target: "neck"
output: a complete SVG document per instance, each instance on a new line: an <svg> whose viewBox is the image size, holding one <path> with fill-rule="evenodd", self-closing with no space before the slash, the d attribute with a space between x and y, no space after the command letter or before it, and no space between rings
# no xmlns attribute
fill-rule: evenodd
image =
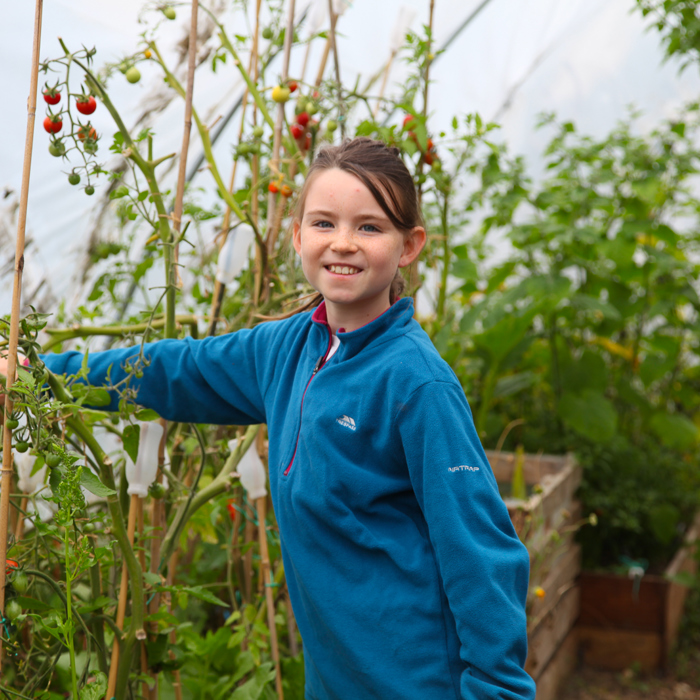
<svg viewBox="0 0 700 700"><path fill-rule="evenodd" d="M326 306L327 320L333 334L337 334L342 327L343 332L350 332L358 329L374 320L384 313L390 306L388 298L382 303L374 304L370 307L357 308L342 304L336 304L326 300Z"/></svg>

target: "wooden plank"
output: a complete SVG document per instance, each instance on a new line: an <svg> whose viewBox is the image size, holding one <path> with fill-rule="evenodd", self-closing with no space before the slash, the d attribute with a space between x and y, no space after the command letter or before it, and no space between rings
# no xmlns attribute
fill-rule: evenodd
<svg viewBox="0 0 700 700"><path fill-rule="evenodd" d="M564 685L575 669L578 663L578 633L575 627L570 632L537 680L536 700L557 700Z"/></svg>
<svg viewBox="0 0 700 700"><path fill-rule="evenodd" d="M549 568L532 572L530 582L532 588L539 585L545 592L545 598L534 598L528 614L531 624L544 615L557 604L560 597L580 573L581 565L581 552L580 545L574 543L571 547L566 548L549 564Z"/></svg>
<svg viewBox="0 0 700 700"><path fill-rule="evenodd" d="M577 625L579 643L583 661L588 666L608 670L621 670L627 668L634 663L639 663L643 671L653 671L659 667L663 653L661 636L652 632L629 631Z"/></svg>
<svg viewBox="0 0 700 700"><path fill-rule="evenodd" d="M574 585L565 592L555 606L539 620L536 626L528 635L528 655L524 669L536 680L543 671L573 627L578 616L580 596L579 587Z"/></svg>
<svg viewBox="0 0 700 700"><path fill-rule="evenodd" d="M580 622L581 626L654 633L658 636L663 635L666 594L670 583L657 576L646 576L642 579L637 598L633 594L633 582L630 578L609 574L588 572L584 571L579 578L581 589L581 605Z"/></svg>
<svg viewBox="0 0 700 700"><path fill-rule="evenodd" d="M695 554L698 536L700 532L700 515L699 513L685 537L686 546L681 548L665 571L665 576L670 579L666 597L665 614L665 625L663 639L664 652L663 665L667 664L674 644L676 640L685 602L689 589L671 579L680 574L694 575L697 570L697 560Z"/></svg>

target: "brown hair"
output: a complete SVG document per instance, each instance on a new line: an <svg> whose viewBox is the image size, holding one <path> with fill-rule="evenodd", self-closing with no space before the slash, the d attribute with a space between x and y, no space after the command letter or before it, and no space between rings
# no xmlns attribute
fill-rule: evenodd
<svg viewBox="0 0 700 700"><path fill-rule="evenodd" d="M328 146L320 150L308 171L306 179L299 194L293 215L293 222L300 222L303 217L305 202L310 187L317 175L331 169L339 169L355 176L366 186L389 219L398 230L407 233L417 226L425 226L412 176L401 159L399 149L366 137L361 137L346 141L336 146ZM405 289L405 280L398 269L390 289L390 302L392 305ZM300 312L309 310L319 305L324 298L319 292L293 311L276 318L284 318Z"/></svg>

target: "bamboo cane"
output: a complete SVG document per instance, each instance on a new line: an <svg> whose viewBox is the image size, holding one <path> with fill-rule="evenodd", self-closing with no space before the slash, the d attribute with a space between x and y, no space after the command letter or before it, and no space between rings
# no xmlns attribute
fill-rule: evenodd
<svg viewBox="0 0 700 700"><path fill-rule="evenodd" d="M328 4L330 20L330 28L329 37L333 53L335 74L338 92L338 104L342 119L340 120L341 134L341 139L345 139L345 129L344 108L342 94L342 87L340 73L339 58L337 49L336 32L336 26L339 15L333 11L333 0L328 0Z"/></svg>
<svg viewBox="0 0 700 700"><path fill-rule="evenodd" d="M113 643L107 692L106 697L109 700L113 699L116 686L120 652L119 641L115 632L115 637ZM116 625L119 630L123 628L125 616L128 590L128 574L126 566L123 566L122 571L116 621ZM138 495L131 495L127 529L127 536L130 544L133 546L138 507Z"/></svg>
<svg viewBox="0 0 700 700"><path fill-rule="evenodd" d="M283 63L281 75L281 81L287 81L291 50L294 32L294 22L295 0L290 0L288 11L288 18L285 36ZM273 172L278 172L280 164L280 153L282 138L282 131L284 124L284 103L279 103L277 109L273 145L273 152L269 168ZM276 240L279 227L277 217L273 215L270 221L270 212L274 213L276 209L276 198L281 195L270 192L268 198L268 230L267 237L268 253L269 257L273 252L272 246ZM262 279L262 293L264 299L269 292L269 286Z"/></svg>
<svg viewBox="0 0 700 700"><path fill-rule="evenodd" d="M198 0L192 0L188 58L188 70L185 100L185 114L183 134L179 165L177 187L173 215L173 227L177 236L181 229L181 221L183 209L184 190L186 179L186 170L192 122L192 108L194 79L196 63L197 29ZM179 244L175 246L174 267L177 271ZM175 275L179 280L179 272Z"/></svg>
<svg viewBox="0 0 700 700"><path fill-rule="evenodd" d="M215 285L210 312L210 321L207 333L208 337L214 335L225 290L225 285L215 279ZM262 0L257 0L256 8L255 31L248 71L252 76L253 83L257 84L258 74L258 54L259 20ZM252 181L251 191L255 193L253 198L252 215L253 221L257 226L257 182L259 155L253 156ZM222 248L228 236L230 226L231 208L227 206L220 234L219 250ZM241 119L238 137L239 144L242 138L245 126L245 119L249 96L249 90L247 87L243 96L241 108ZM234 160L229 185L229 191L233 193L238 160ZM253 123L257 124L257 105L253 100ZM257 274L258 260L260 256L258 248L256 246L256 278ZM259 282L255 286L256 294L259 287Z"/></svg>
<svg viewBox="0 0 700 700"><path fill-rule="evenodd" d="M279 700L284 700L281 675L277 634L275 620L274 598L271 579L269 553L267 544L266 521L266 496L256 499L260 548L261 565L265 589L265 594L267 609L268 626L270 631L271 650L276 672L276 688Z"/></svg>
<svg viewBox="0 0 700 700"><path fill-rule="evenodd" d="M15 379L19 330L19 325L27 211L34 128L36 114L37 92L43 4L42 0L36 0L30 84L30 91L27 107L27 121L22 179L16 240L14 278L9 340L6 385L8 393L5 404L5 424L3 432L3 454L0 493L0 610L4 619L6 566L9 516L9 498L11 489L12 467L12 430L7 427L6 422L12 412L13 403L9 392ZM0 674L2 661L2 640L0 636Z"/></svg>
<svg viewBox="0 0 700 700"><path fill-rule="evenodd" d="M151 550L150 573L157 573L160 560L161 545L165 530L165 519L164 504L162 499L153 499L151 510L151 525L153 529L153 538L151 542ZM167 435L167 422L164 418L159 420L163 428L163 433L158 451L158 468L156 481L162 485L163 479L163 469L165 462ZM147 696L150 700L156 700L158 691L158 673L150 673L153 680L153 687ZM148 613L153 614L157 612L160 605L160 595L156 592L148 606ZM151 622L149 626L151 634L157 634L157 622Z"/></svg>
<svg viewBox="0 0 700 700"><path fill-rule="evenodd" d="M320 87L323 77L332 45L332 40L329 34L326 41L320 63L315 82L315 86Z"/></svg>

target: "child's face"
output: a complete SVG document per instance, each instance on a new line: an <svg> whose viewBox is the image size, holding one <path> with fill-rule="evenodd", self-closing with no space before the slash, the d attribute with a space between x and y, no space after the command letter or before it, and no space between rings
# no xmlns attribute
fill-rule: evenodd
<svg viewBox="0 0 700 700"><path fill-rule="evenodd" d="M425 240L425 230L417 227L407 234L396 229L366 186L352 174L337 169L320 172L314 179L307 193L302 220L294 223L293 236L294 247L301 258L304 274L311 285L324 296L329 313L342 321L342 316L367 322L384 312L389 306L389 290L398 268L410 264L420 252Z"/></svg>

